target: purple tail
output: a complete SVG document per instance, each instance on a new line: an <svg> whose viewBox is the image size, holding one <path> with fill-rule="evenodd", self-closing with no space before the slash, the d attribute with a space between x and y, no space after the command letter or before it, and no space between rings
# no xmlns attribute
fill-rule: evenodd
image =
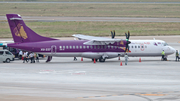
<svg viewBox="0 0 180 101"><path fill-rule="evenodd" d="M37 34L32 30L28 27L26 26L20 15L16 14L6 14L7 18L11 31L13 38L15 43L32 42L44 41L53 40L57 40L55 39L41 36Z"/></svg>

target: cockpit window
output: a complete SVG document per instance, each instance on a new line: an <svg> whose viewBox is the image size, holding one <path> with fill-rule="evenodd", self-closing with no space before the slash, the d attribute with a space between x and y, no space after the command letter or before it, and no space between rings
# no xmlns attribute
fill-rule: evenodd
<svg viewBox="0 0 180 101"><path fill-rule="evenodd" d="M168 44L166 43L164 43L164 46L168 46Z"/></svg>

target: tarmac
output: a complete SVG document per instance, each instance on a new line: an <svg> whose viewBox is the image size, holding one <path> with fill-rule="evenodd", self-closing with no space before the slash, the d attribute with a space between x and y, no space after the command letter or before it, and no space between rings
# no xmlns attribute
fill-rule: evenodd
<svg viewBox="0 0 180 101"><path fill-rule="evenodd" d="M168 61L160 61L161 57L130 57L128 64L129 65L125 65L123 56L118 61L118 58L108 59L103 63L98 62L94 63L89 59L84 58L81 62L81 57L77 57L78 61L73 61L73 57L53 57L52 61L45 64L46 58L40 58L40 63L23 63L22 60L16 60L9 63L0 63L0 101L31 101L35 100L42 101L173 101L180 101L180 62L175 62L175 54L171 54L173 55L168 56ZM140 36L137 37L131 36L131 39L137 39L135 38L144 39L150 39L154 37L157 39L161 39L169 43L169 45L176 49L180 50L179 36ZM141 62L139 62L139 58L141 58ZM121 60L122 62L122 66L120 66Z"/></svg>

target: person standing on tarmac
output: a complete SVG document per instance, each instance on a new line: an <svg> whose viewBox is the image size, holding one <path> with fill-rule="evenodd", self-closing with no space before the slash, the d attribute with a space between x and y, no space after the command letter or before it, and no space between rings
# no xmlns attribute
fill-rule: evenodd
<svg viewBox="0 0 180 101"><path fill-rule="evenodd" d="M164 62L164 58L165 54L164 49L161 54L162 55L162 59Z"/></svg>
<svg viewBox="0 0 180 101"><path fill-rule="evenodd" d="M27 57L28 59L27 54L27 52L24 52L23 57L24 57L23 62L24 64L26 60L27 64L28 62Z"/></svg>
<svg viewBox="0 0 180 101"><path fill-rule="evenodd" d="M128 57L127 52L124 57L125 57L125 65L127 65L129 57L128 59Z"/></svg>
<svg viewBox="0 0 180 101"><path fill-rule="evenodd" d="M22 50L20 50L18 56L19 54L19 59L23 59L22 58L23 53Z"/></svg>
<svg viewBox="0 0 180 101"><path fill-rule="evenodd" d="M177 49L176 51L176 62L178 60L179 62L179 54Z"/></svg>
<svg viewBox="0 0 180 101"><path fill-rule="evenodd" d="M35 53L36 57L36 62L39 62L39 54L37 53Z"/></svg>
<svg viewBox="0 0 180 101"><path fill-rule="evenodd" d="M78 58L74 57L74 61L77 61L77 59Z"/></svg>
<svg viewBox="0 0 180 101"><path fill-rule="evenodd" d="M34 60L34 53L32 51L29 55L30 59L31 59L31 63L35 63Z"/></svg>

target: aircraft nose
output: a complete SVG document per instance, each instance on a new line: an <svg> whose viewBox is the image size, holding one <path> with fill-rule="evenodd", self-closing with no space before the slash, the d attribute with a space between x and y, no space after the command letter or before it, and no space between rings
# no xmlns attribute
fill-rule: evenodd
<svg viewBox="0 0 180 101"><path fill-rule="evenodd" d="M173 47L170 47L170 48L172 52L173 53L177 52L176 51Z"/></svg>

